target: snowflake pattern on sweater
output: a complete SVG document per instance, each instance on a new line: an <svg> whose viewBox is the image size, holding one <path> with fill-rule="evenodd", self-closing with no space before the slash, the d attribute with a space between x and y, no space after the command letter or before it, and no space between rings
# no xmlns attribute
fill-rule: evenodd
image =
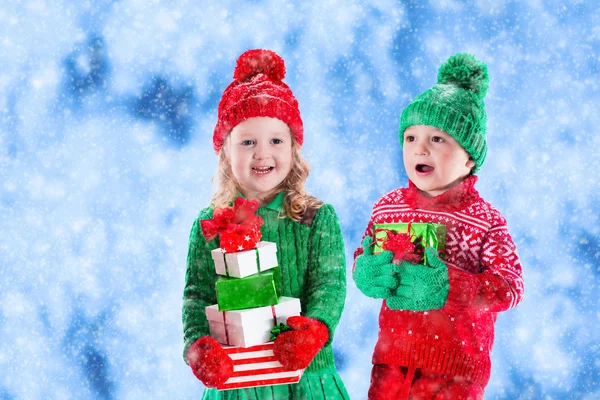
<svg viewBox="0 0 600 400"><path fill-rule="evenodd" d="M442 309L419 312L389 309L384 300L379 318L380 326L379 336L373 357L373 364L393 364L426 369L453 376L461 376L473 382L485 385L489 379L491 367L490 355L494 338L494 324L498 313L514 307L521 301L524 290L521 266L515 245L510 235L505 218L490 204L481 198L474 187L477 177L472 175L453 188L436 197L427 198L409 181L409 188L395 189L382 197L374 204L372 215L364 236L373 236L373 224L403 222L428 222L444 224L447 230L446 245L443 258L448 267L450 289L447 302ZM355 250L355 258L362 254L362 247Z"/></svg>

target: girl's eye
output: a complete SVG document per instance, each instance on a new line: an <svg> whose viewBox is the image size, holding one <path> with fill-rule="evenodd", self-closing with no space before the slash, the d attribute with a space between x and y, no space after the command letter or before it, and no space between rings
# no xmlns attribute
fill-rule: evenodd
<svg viewBox="0 0 600 400"><path fill-rule="evenodd" d="M437 143L441 143L445 141L444 140L443 138L438 136L434 136L433 138L432 136L432 141Z"/></svg>
<svg viewBox="0 0 600 400"><path fill-rule="evenodd" d="M272 143L275 144L280 144L284 142L281 139L275 138L273 140L272 138Z"/></svg>
<svg viewBox="0 0 600 400"><path fill-rule="evenodd" d="M244 146L249 146L255 143L251 140L245 140L240 143Z"/></svg>

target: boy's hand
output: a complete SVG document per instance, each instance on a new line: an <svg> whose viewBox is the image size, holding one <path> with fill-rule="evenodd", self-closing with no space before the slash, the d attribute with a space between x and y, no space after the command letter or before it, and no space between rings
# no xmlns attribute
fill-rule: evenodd
<svg viewBox="0 0 600 400"><path fill-rule="evenodd" d="M387 306L391 309L396 310L406 310L421 311L433 309L439 309L443 307L447 300L449 289L449 285L448 270L446 265L438 256L437 252L432 247L427 247L426 250L427 261L428 265L417 265L404 261L397 267L400 284L393 295L386 299Z"/></svg>
<svg viewBox="0 0 600 400"><path fill-rule="evenodd" d="M396 273L397 266L392 264L393 252L386 251L379 254L373 255L372 237L366 237L362 243L364 254L357 257L355 268L353 272L353 278L360 291L367 296L374 298L386 298L393 294L399 283Z"/></svg>

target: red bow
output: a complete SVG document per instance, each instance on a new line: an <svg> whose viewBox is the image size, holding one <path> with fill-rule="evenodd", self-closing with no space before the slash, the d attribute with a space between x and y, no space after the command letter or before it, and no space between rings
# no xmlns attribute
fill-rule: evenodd
<svg viewBox="0 0 600 400"><path fill-rule="evenodd" d="M382 249L389 251L392 251L394 255L393 262L398 265L403 259L412 263L418 263L421 258L415 245L411 240L411 235L408 233L398 233L391 231L387 231L387 238L383 243Z"/></svg>
<svg viewBox="0 0 600 400"><path fill-rule="evenodd" d="M408 223L407 228L407 232L403 233L399 233L386 229L377 229L375 233L382 230L386 232L387 236L385 239L381 238L380 247L384 250L393 252L394 256L392 262L398 266L403 260L416 264L419 263L423 256L424 250L422 247L417 245L418 238L411 234L411 223Z"/></svg>
<svg viewBox="0 0 600 400"><path fill-rule="evenodd" d="M232 208L215 208L212 220L201 220L202 231L207 241L212 241L219 235L225 233L236 233L243 234L249 230L255 229L258 231L260 227L264 224L263 218L255 214L259 203L255 200L247 200L239 196L235 201Z"/></svg>

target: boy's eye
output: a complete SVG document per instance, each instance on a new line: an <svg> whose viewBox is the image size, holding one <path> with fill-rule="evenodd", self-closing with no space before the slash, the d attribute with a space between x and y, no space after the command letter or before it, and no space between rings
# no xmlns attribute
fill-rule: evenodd
<svg viewBox="0 0 600 400"><path fill-rule="evenodd" d="M414 136L408 135L406 136L405 137L405 142L413 142L414 140Z"/></svg>
<svg viewBox="0 0 600 400"><path fill-rule="evenodd" d="M439 143L444 142L444 139L443 138L438 136L434 136L433 138L432 136L432 141L435 142Z"/></svg>

